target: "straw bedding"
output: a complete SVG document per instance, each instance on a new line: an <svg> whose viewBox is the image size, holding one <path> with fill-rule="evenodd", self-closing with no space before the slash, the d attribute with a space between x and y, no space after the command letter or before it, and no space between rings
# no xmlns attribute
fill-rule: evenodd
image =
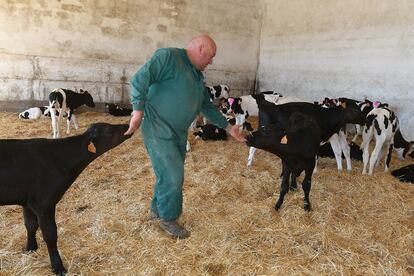
<svg viewBox="0 0 414 276"><path fill-rule="evenodd" d="M67 192L57 207L58 246L69 275L301 275L305 274L370 275L408 275L414 273L414 185L401 183L381 168L376 168L373 177L361 175L362 163L353 160L353 172L337 172L335 159L321 158L318 164L318 172L314 174L311 194L312 212L306 213L303 209L303 191L287 193L284 204L278 213L273 208L279 192L281 163L277 157L262 151L257 152L252 168L246 169L248 147L231 139L226 142L207 142L190 139L193 151L187 155L184 195L184 211L180 220L191 232L190 239L179 241L169 238L158 227L157 223L148 220L148 210L155 177L138 132L132 139L100 157L88 166ZM38 231L39 251L28 254L22 251L27 238L20 206L0 206L0 275L52 275L46 246ZM26 121L18 120L16 113L0 113L0 138L50 137L51 132L50 120ZM81 134L92 122L127 123L129 118L116 118L106 114L86 112L78 116L80 128L75 134ZM412 158L401 162L393 156L391 170L413 163Z"/></svg>

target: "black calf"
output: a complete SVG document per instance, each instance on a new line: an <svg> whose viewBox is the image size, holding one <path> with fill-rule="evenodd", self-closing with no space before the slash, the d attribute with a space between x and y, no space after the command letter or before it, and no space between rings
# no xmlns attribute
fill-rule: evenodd
<svg viewBox="0 0 414 276"><path fill-rule="evenodd" d="M363 153L359 145L358 145L353 142L349 143L350 149L350 158L356 160L361 161L363 160L362 155ZM335 158L335 155L329 142L326 143L320 146L318 154L318 157L324 157ZM342 158L344 159L345 157L342 153Z"/></svg>
<svg viewBox="0 0 414 276"><path fill-rule="evenodd" d="M414 183L414 164L412 164L393 171L391 173L394 177L398 178L400 181L405 182L409 182Z"/></svg>
<svg viewBox="0 0 414 276"><path fill-rule="evenodd" d="M227 135L225 130L214 125L210 124L205 124L207 125L198 126L196 127L201 129L200 130L192 134L197 137L195 138L200 138L203 140L216 140L214 141L221 140L227 140Z"/></svg>
<svg viewBox="0 0 414 276"><path fill-rule="evenodd" d="M358 106L345 104L339 107L325 108L311 103L299 102L294 102L278 105L265 101L264 94L253 95L257 102L259 110L259 132L263 133L255 135L260 138L260 143L255 142L254 135L248 140L248 144L255 147L267 150L276 154L282 159L283 169L282 189L280 197L275 208L279 209L283 201L283 198L289 187L289 175L291 178L291 188L296 188L296 177L305 169L305 179L302 185L305 193L305 210L310 210L309 195L311 184L311 178L315 164L315 158L318 152L320 143L328 141L334 133L338 133L340 129L344 127L346 123L363 123L363 118L361 112ZM286 137L292 141L287 148L279 138L275 140L274 137L278 137L286 132L293 138ZM280 148L286 150L281 152ZM266 135L267 131L270 135Z"/></svg>
<svg viewBox="0 0 414 276"><path fill-rule="evenodd" d="M110 103L106 103L105 105L108 109L108 113L111 115L116 116L130 116L132 112L132 109L124 108L121 107L115 104Z"/></svg>
<svg viewBox="0 0 414 276"><path fill-rule="evenodd" d="M90 126L88 130L81 135L60 139L28 139L20 140L16 139L0 140L0 205L23 205L24 220L27 231L27 240L26 251L37 250L36 231L40 227L49 252L50 261L54 272L59 275L63 275L66 271L62 263L57 247L57 229L55 219L55 207L67 190L89 163L105 152L117 146L131 136L124 136L124 132L128 129L128 125L112 125L104 123L98 123Z"/></svg>
<svg viewBox="0 0 414 276"><path fill-rule="evenodd" d="M311 208L309 197L311 186L311 179L315 163L315 158L317 154L321 137L320 129L317 123L312 119L302 113L296 112L289 116L287 125L284 130L277 129L271 122L268 115L273 110L266 108L270 106L259 106L260 124L260 128L247 137L247 144L252 147L258 148L275 154L282 159L283 170L283 174L279 198L274 209L279 210L283 202L285 194L289 191L289 178L292 178L291 186L292 190L296 188L296 178L302 171L306 171L302 186L304 193L304 209L309 212Z"/></svg>

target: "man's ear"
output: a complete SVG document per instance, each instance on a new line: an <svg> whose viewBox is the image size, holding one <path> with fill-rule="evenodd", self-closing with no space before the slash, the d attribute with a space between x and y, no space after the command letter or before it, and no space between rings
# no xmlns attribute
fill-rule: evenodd
<svg viewBox="0 0 414 276"><path fill-rule="evenodd" d="M200 44L197 50L198 50L198 54L201 55L203 54L204 48L202 44Z"/></svg>

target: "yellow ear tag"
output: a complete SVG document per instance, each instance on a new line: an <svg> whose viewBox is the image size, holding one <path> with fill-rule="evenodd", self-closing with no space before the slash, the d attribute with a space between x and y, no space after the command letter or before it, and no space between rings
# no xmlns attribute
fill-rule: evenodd
<svg viewBox="0 0 414 276"><path fill-rule="evenodd" d="M287 144L288 143L288 139L286 134L285 137L284 135L280 141L281 144Z"/></svg>
<svg viewBox="0 0 414 276"><path fill-rule="evenodd" d="M342 102L341 105L345 110L346 107L346 102Z"/></svg>
<svg viewBox="0 0 414 276"><path fill-rule="evenodd" d="M88 144L88 150L89 152L96 153L96 148L92 141Z"/></svg>

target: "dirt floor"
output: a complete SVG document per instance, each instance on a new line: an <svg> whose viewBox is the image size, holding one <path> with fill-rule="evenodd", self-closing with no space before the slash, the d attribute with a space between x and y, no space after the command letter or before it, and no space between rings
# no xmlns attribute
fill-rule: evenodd
<svg viewBox="0 0 414 276"><path fill-rule="evenodd" d="M148 212L154 181L154 175L139 133L128 141L100 157L89 165L66 193L57 208L58 246L69 275L325 275L408 275L414 273L414 185L401 183L380 167L375 169L374 176L362 176L362 162L353 161L353 172L337 172L335 159L319 159L318 172L314 175L311 193L312 212L308 213L303 210L303 193L301 189L287 195L281 210L277 212L273 209L279 190L281 163L277 157L259 150L252 167L246 168L248 147L231 139L226 142L204 142L190 138L193 150L187 155L185 183L184 211L180 220L191 232L190 239L179 241L169 238L160 230L157 223L148 220ZM39 251L30 254L22 252L27 238L20 206L0 206L0 275L52 275L46 246L38 231ZM14 138L51 137L50 118L31 121L19 120L16 113L0 113L0 139ZM72 134L81 134L92 122L127 123L129 118L115 118L107 114L86 112L78 116L80 128ZM391 170L414 163L412 159L401 162L393 155Z"/></svg>

